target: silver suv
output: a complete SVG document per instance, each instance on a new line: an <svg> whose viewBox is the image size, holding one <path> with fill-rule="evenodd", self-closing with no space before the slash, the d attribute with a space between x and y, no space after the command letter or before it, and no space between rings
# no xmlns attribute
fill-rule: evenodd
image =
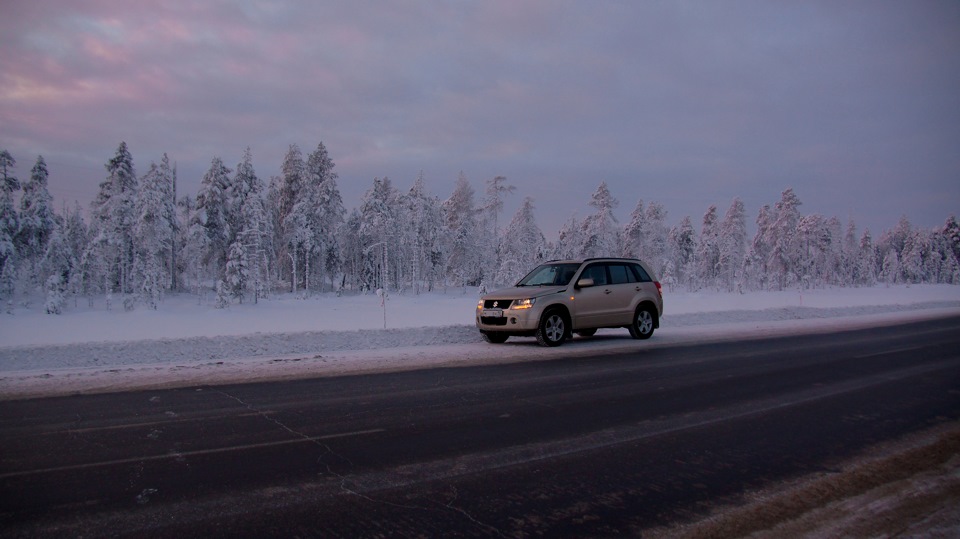
<svg viewBox="0 0 960 539"><path fill-rule="evenodd" d="M537 267L517 283L515 287L499 290L483 296L478 303L476 313L476 325L487 342L503 343L511 336L535 336L540 344L547 346L558 346L574 333L586 337L594 335L598 328L626 327L635 339L648 339L658 327L663 310L661 285L645 264L636 259L614 258L595 258L583 260L550 261Z"/></svg>

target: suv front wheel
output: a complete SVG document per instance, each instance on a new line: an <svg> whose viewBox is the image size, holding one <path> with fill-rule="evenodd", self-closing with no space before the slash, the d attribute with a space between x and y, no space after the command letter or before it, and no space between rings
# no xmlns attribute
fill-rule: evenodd
<svg viewBox="0 0 960 539"><path fill-rule="evenodd" d="M655 327L655 321L653 313L646 307L638 307L632 323L629 327L629 331L632 337L636 339L648 339L653 335Z"/></svg>
<svg viewBox="0 0 960 539"><path fill-rule="evenodd" d="M539 344L546 346L559 346L564 342L567 332L566 321L561 311L557 309L551 309L544 313L541 319L536 332L536 338Z"/></svg>

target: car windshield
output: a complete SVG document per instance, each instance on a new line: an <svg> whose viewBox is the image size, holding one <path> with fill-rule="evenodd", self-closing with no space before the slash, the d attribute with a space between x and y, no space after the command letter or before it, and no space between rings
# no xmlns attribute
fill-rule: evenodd
<svg viewBox="0 0 960 539"><path fill-rule="evenodd" d="M580 265L579 263L553 263L539 266L532 271L517 283L517 286L565 286L570 282Z"/></svg>

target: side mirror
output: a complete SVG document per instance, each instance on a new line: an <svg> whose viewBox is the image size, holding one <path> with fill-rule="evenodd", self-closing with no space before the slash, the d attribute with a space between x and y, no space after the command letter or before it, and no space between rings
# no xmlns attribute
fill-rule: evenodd
<svg viewBox="0 0 960 539"><path fill-rule="evenodd" d="M577 281L576 286L577 289L593 287L595 284L594 279L590 278L582 278Z"/></svg>

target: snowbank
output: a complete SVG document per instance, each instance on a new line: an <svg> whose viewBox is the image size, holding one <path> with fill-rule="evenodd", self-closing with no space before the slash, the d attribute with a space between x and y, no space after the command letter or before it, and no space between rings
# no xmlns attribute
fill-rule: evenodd
<svg viewBox="0 0 960 539"><path fill-rule="evenodd" d="M842 327L865 327L960 312L960 287L945 285L906 286L737 294L713 293L665 293L666 312L660 329L651 341L637 342L620 330L599 331L597 337L554 349L539 348L532 339L513 339L497 347L482 342L473 325L477 292L460 290L417 295L390 295L384 303L375 295L344 296L322 295L308 299L284 297L222 309L198 305L195 296L170 297L156 310L106 310L104 305L70 305L60 317L44 314L41 303L16 307L11 314L0 315L0 398L17 398L31 395L232 382L399 369L537 359L610 350L648 348L697 341L753 337L802 331L830 331Z"/></svg>

